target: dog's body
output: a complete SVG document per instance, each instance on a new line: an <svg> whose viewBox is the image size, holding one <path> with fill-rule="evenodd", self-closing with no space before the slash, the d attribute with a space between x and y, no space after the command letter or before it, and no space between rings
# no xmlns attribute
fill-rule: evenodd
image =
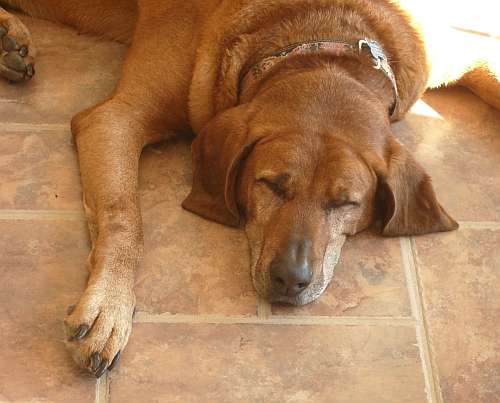
<svg viewBox="0 0 500 403"><path fill-rule="evenodd" d="M39 17L60 21L81 30L130 44L121 80L110 98L74 117L72 127L78 149L84 194L93 247L89 260L90 276L86 291L66 321L70 337L69 345L77 361L98 376L114 365L130 334L135 299L133 291L134 273L142 253L142 234L137 185L138 162L143 146L180 133L193 131L198 135L193 146L194 176L193 189L183 206L205 217L231 226L243 221L250 242L252 274L258 293L272 300L303 304L317 298L328 284L345 235L357 233L372 224L376 214L380 217L385 235L418 234L455 229L457 225L438 203L427 174L391 135L389 121L401 118L428 87L460 81L500 110L500 85L487 53L456 52L440 33L419 24L397 4L384 0L187 0L183 1L137 0L38 0L5 0L1 3ZM396 104L393 89L385 74L352 55L332 55L322 51L291 55L249 84L242 84L252 67L271 54L292 44L323 40L358 44L363 39L377 40L389 57L396 80L399 99ZM34 48L29 34L17 19L0 9L0 24L5 27L0 74L13 82L32 77ZM396 108L390 120L388 112Z"/></svg>

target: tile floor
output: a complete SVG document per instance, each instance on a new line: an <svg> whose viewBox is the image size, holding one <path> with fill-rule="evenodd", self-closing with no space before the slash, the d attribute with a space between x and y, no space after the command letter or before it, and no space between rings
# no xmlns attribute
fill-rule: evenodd
<svg viewBox="0 0 500 403"><path fill-rule="evenodd" d="M78 168L69 129L71 115L103 97L114 86L124 52L123 46L93 40L50 23L24 18L39 45L36 80L19 87L0 82L0 330L0 402L306 402L407 402L492 403L500 400L500 114L465 90L457 88L429 92L406 120L393 126L397 134L412 150L433 177L440 200L463 226L456 232L415 238L386 239L369 232L352 238L347 243L333 283L318 302L303 308L271 307L255 296L248 271L246 241L242 232L210 223L182 210L180 204L190 185L190 144L181 140L148 148L141 165L141 196L145 226L146 256L137 277L138 312L132 338L118 368L98 381L77 370L64 349L61 321L68 305L76 301L86 282L85 263L89 243L81 207Z"/></svg>

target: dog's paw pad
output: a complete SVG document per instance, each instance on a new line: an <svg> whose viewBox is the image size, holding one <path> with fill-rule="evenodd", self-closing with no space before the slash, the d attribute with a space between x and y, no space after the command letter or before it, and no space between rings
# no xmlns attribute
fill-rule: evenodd
<svg viewBox="0 0 500 403"><path fill-rule="evenodd" d="M20 82L29 80L35 75L34 62L34 56L35 52L32 45L29 32L18 18L7 13L4 13L0 15L0 76L11 82Z"/></svg>

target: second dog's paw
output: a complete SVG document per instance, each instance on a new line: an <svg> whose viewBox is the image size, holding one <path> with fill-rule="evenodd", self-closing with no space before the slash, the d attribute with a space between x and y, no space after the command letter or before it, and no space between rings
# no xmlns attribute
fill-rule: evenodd
<svg viewBox="0 0 500 403"><path fill-rule="evenodd" d="M19 82L31 79L35 73L34 66L34 60L35 52L28 29L24 25L17 17L6 12L0 8L0 76L12 82Z"/></svg>

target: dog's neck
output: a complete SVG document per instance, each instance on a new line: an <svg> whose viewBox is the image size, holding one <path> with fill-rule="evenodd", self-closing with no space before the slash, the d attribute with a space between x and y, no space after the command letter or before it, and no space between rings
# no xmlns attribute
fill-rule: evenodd
<svg viewBox="0 0 500 403"><path fill-rule="evenodd" d="M363 39L350 43L345 41L327 40L310 41L293 44L271 54L252 66L241 74L241 78L239 87L239 91L244 91L249 87L256 91L255 87L259 87L262 81L266 80L266 75L273 75L273 69L278 69L281 63L285 62L289 58L300 56L316 57L321 56L329 57L334 61L339 58L348 58L357 60L361 63L369 66L383 73L385 77L392 84L393 98L393 103L390 108L389 113L392 118L396 113L400 102L396 79L387 57L381 46L375 41L367 39Z"/></svg>
<svg viewBox="0 0 500 403"><path fill-rule="evenodd" d="M240 103L246 103L254 101L258 104L264 103L266 111L274 111L275 116L281 114L310 128L314 127L324 131L338 126L339 122L345 120L348 115L357 122L372 121L376 118L389 122L389 111L394 101L392 87L390 83L381 72L350 58L338 58L333 64L329 58L315 57L290 58L260 80L255 80L247 87L241 88L240 97Z"/></svg>

